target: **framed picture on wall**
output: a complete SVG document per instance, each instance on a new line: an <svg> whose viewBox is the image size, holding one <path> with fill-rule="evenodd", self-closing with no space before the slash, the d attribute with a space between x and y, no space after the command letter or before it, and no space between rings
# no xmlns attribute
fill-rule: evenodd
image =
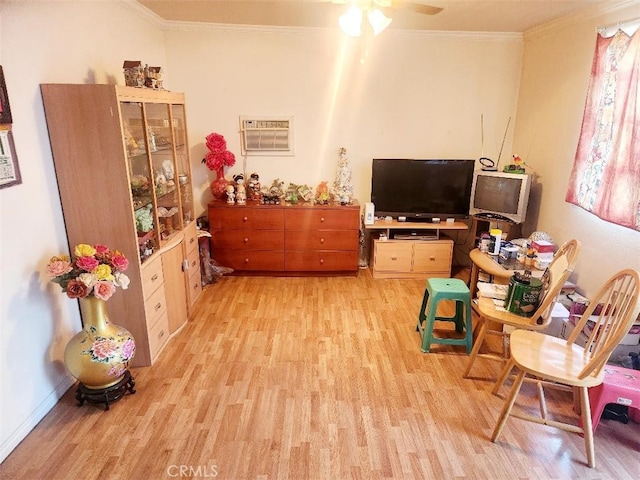
<svg viewBox="0 0 640 480"><path fill-rule="evenodd" d="M11 124L12 120L10 107L8 95L3 71L2 66L0 66L0 124Z"/></svg>

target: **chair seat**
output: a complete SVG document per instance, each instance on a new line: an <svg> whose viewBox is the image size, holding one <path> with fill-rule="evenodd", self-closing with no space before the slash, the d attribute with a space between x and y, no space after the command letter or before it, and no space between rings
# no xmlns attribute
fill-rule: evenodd
<svg viewBox="0 0 640 480"><path fill-rule="evenodd" d="M584 349L575 344L568 344L566 340L530 330L517 330L511 333L510 339L511 357L517 366L528 373L534 375L544 372L544 378L567 385L590 387L596 386L602 383L605 374L604 369L594 376L588 376L582 379L578 377L590 359L585 354Z"/></svg>

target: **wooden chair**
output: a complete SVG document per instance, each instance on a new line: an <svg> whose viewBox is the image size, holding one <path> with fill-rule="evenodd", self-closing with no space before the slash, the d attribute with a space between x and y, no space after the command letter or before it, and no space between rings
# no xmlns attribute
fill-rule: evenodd
<svg viewBox="0 0 640 480"><path fill-rule="evenodd" d="M498 309L491 298L478 297L477 308L480 317L479 330L466 369L462 375L467 379L477 357L489 358L495 360L506 361L505 357L508 351L507 344L510 330L514 328L518 329L539 330L546 328L551 320L551 312L562 287L575 267L580 247L580 242L574 239L564 243L557 251L543 278L546 285L538 307L531 317L520 316L510 312ZM492 353L479 353L487 334L496 335L502 337L502 355ZM492 323L500 326L499 330L491 329ZM505 326L511 327L506 331Z"/></svg>
<svg viewBox="0 0 640 480"><path fill-rule="evenodd" d="M510 336L510 358L494 388L494 394L514 367L517 373L491 438L492 443L496 441L510 415L525 420L583 434L589 467L595 467L595 460L592 424L588 388L600 385L605 377L604 367L612 352L627 333L640 312L640 278L637 271L626 269L611 277L591 301L567 340L528 330L516 330ZM557 421L548 418L543 386L572 391L579 394L581 426ZM525 377L537 384L540 403L540 417L511 411ZM589 321L593 321L591 333L584 347L574 343Z"/></svg>

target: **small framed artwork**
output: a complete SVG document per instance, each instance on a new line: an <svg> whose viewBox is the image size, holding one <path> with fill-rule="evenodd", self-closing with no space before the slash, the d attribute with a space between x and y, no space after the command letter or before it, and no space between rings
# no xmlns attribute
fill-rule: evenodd
<svg viewBox="0 0 640 480"><path fill-rule="evenodd" d="M20 184L22 183L19 166L14 144L12 132L9 125L0 125L0 189Z"/></svg>
<svg viewBox="0 0 640 480"><path fill-rule="evenodd" d="M0 68L0 124L12 124L12 119L9 101L3 70L1 65Z"/></svg>

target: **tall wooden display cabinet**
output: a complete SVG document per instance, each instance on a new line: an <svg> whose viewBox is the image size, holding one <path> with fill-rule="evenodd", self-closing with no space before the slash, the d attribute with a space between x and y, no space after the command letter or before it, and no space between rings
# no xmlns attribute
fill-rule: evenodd
<svg viewBox="0 0 640 480"><path fill-rule="evenodd" d="M134 366L151 366L170 336L184 325L201 290L198 245L193 203L192 180L187 135L184 95L167 91L111 85L42 84L41 89L70 251L79 243L100 244L122 251L130 261L127 273L131 281L128 289L118 291L108 302L108 311L113 322L127 328L134 336L137 348Z"/></svg>

